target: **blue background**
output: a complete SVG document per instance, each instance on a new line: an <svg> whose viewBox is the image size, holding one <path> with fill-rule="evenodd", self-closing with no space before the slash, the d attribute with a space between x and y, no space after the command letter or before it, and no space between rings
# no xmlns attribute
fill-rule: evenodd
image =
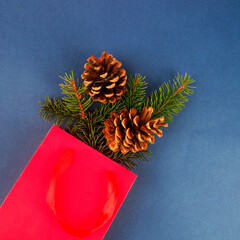
<svg viewBox="0 0 240 240"><path fill-rule="evenodd" d="M58 84L62 81L57 77L73 70L78 77L83 71L83 66L89 56L94 55L99 56L105 50L111 53L121 61L128 74L140 73L147 76L150 91L159 86L162 82L173 78L178 73L189 73L196 81L197 90L184 110L164 132L164 137L157 140L156 144L149 148L154 152L150 162L143 164L135 170L139 177L106 236L106 240L160 240L236 240L240 239L240 103L240 2L228 0L185 0L181 1L157 0L114 1L110 0L89 1L37 0L9 0L0 2L0 72L1 76L0 95L0 203L4 199L48 131L51 125L38 117L39 107L37 100L43 100L44 96L61 96Z"/></svg>

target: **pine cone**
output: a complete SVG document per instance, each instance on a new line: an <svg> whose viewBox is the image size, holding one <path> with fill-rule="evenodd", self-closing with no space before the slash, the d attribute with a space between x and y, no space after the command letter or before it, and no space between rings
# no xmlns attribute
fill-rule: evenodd
<svg viewBox="0 0 240 240"><path fill-rule="evenodd" d="M138 113L136 109L132 108L129 112L126 108L122 109L120 113L111 113L110 117L105 122L105 126L106 126L103 130L104 135L107 140L107 144L112 151L115 152L120 151L124 154L130 151L137 152L142 150L146 150L149 142L152 144L155 142L155 137L151 134L155 133L159 138L163 135L161 130L159 128L160 126L167 127L168 123L164 123L164 116L154 120L150 120L153 111L153 107L144 107L141 113Z"/></svg>
<svg viewBox="0 0 240 240"><path fill-rule="evenodd" d="M107 103L108 102L113 103L117 100L121 99L121 98L127 89L125 85L127 78L126 71L122 68L120 68L122 64L118 61L112 55L107 53L108 52L103 52L101 57L99 58L92 56L87 60L90 62L85 64L84 67L86 69L81 76L84 81L84 85L86 86L86 90L87 94L91 96L94 101L99 101L103 103Z"/></svg>

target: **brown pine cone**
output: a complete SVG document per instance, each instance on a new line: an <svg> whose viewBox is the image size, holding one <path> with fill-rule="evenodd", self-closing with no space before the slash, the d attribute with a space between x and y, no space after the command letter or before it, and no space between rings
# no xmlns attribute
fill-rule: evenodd
<svg viewBox="0 0 240 240"><path fill-rule="evenodd" d="M153 112L153 107L144 107L141 113L138 113L136 109L132 108L129 112L127 108L122 109L120 113L111 113L110 117L105 122L105 126L106 126L103 130L104 135L107 140L107 144L112 151L115 152L120 151L124 154L130 151L137 152L142 150L146 150L149 142L152 144L155 142L155 137L151 134L155 133L159 138L163 135L161 130L159 128L160 126L167 127L168 123L164 123L164 118L163 116L157 119L151 120L151 116Z"/></svg>
<svg viewBox="0 0 240 240"><path fill-rule="evenodd" d="M86 86L86 90L87 94L91 96L94 101L99 101L103 103L107 103L108 102L113 103L117 100L121 99L123 95L127 90L126 86L125 86L127 78L126 71L122 68L120 68L122 64L118 61L112 55L107 53L108 52L103 52L101 57L99 58L92 56L87 60L90 62L85 64L84 67L86 69L81 76L84 81L84 85Z"/></svg>

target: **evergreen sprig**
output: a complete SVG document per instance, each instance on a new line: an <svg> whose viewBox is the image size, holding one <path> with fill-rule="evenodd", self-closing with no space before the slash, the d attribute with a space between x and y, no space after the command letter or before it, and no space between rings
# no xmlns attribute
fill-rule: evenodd
<svg viewBox="0 0 240 240"><path fill-rule="evenodd" d="M143 104L144 106L148 107L152 106L154 110L152 115L152 119L155 119L161 116L164 116L166 122L171 122L176 115L182 111L183 107L185 107L185 103L188 102L188 97L193 94L193 90L195 87L191 85L194 81L187 73L183 76L179 74L171 81L162 84L159 89L154 91L151 96L146 99Z"/></svg>
<svg viewBox="0 0 240 240"><path fill-rule="evenodd" d="M74 112L72 111L68 108L63 100L58 98L53 98L52 101L49 97L45 97L45 102L38 101L41 105L41 109L39 113L41 117L45 120L49 122L53 120L53 121L56 125L61 126L67 127L70 125L74 124L78 121L79 117L79 112Z"/></svg>
<svg viewBox="0 0 240 240"><path fill-rule="evenodd" d="M124 94L123 99L124 104L127 109L130 110L131 108L135 108L139 111L141 110L141 106L146 96L146 87L147 83L145 80L144 82L145 78L139 74L135 74L135 77L130 76L128 80L128 91Z"/></svg>
<svg viewBox="0 0 240 240"><path fill-rule="evenodd" d="M62 90L62 94L65 95L62 99L66 105L66 106L70 111L74 112L78 111L82 117L85 117L85 113L88 109L93 103L92 99L85 92L85 88L82 83L81 85L78 78L76 82L75 81L74 77L73 72L69 76L66 72L64 77L59 76L65 81L61 84L59 84Z"/></svg>
<svg viewBox="0 0 240 240"><path fill-rule="evenodd" d="M131 152L124 154L120 152L112 152L106 144L106 140L102 131L105 126L104 122L109 118L112 112L119 112L125 107L129 110L135 107L140 113L143 107L153 107L154 111L152 115L152 120L161 116L165 117L166 122L172 121L173 117L179 113L183 108L188 100L188 98L193 92L193 87L191 84L195 81L190 77L186 73L184 77L178 74L172 82L168 82L161 85L158 90L154 91L148 98L146 95L146 87L147 83L144 77L136 73L134 77L130 76L128 82L128 90L125 94L122 99L114 103L98 104L92 112L89 108L93 105L93 100L86 94L84 85L80 84L78 78L75 82L74 76L72 71L71 75L66 74L62 77L63 83L59 84L62 90L63 97L50 99L49 97L45 97L45 102L39 102L41 105L40 115L44 120L51 121L64 129L74 136L103 154L127 168L132 169L138 165L142 161L148 161L147 158L152 152L148 150L140 151L135 153Z"/></svg>

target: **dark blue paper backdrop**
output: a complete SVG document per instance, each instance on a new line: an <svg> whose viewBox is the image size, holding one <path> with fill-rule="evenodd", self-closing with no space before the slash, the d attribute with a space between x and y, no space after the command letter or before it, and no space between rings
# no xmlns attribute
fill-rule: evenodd
<svg viewBox="0 0 240 240"><path fill-rule="evenodd" d="M104 1L22 0L1 1L0 4L0 129L0 202L2 202L48 131L51 125L38 117L39 107L37 100L43 100L45 96L61 96L58 84L62 81L57 77L73 70L76 76L80 76L87 58L92 55L100 56L101 52L105 50L111 53L121 61L129 74L140 73L147 76L150 91L159 86L162 82L173 78L178 73L189 73L196 81L197 90L185 109L164 132L164 137L157 140L156 144L149 148L154 152L151 161L138 167L135 172L139 177L106 236L106 240L180 240L240 240L240 103L240 2L228 0L190 0L176 1L162 0Z"/></svg>

